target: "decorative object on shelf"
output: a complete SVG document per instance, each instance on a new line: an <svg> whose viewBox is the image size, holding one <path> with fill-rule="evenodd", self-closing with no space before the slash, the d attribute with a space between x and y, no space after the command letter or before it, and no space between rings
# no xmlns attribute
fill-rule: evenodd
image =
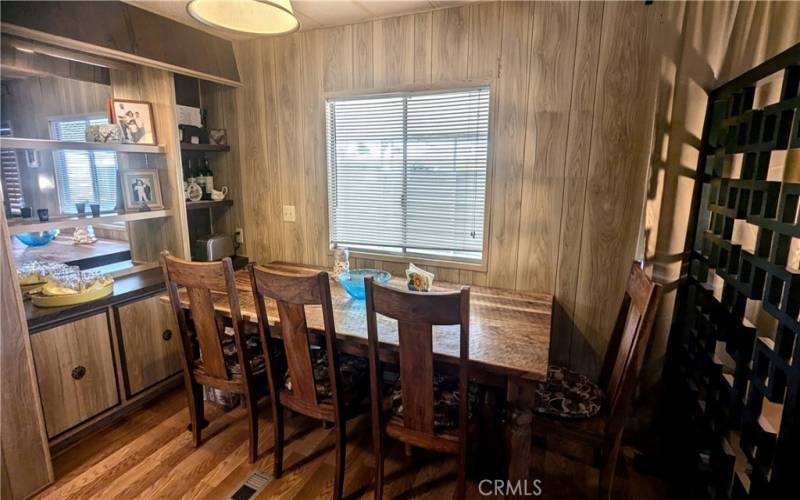
<svg viewBox="0 0 800 500"><path fill-rule="evenodd" d="M110 295L113 291L113 278L107 275L89 271L82 271L74 265L65 270L52 272L46 278L46 283L43 284L39 295L34 295L31 299L33 304L38 307L60 307L85 303Z"/></svg>
<svg viewBox="0 0 800 500"><path fill-rule="evenodd" d="M338 280L348 294L355 299L365 299L365 290L364 279L368 277L372 277L375 283L384 284L388 282L391 278L391 274L385 271L373 269L354 269L339 275Z"/></svg>
<svg viewBox="0 0 800 500"><path fill-rule="evenodd" d="M427 292L431 290L434 278L434 274L424 270L416 266L412 263L410 263L409 267L406 271L408 289L412 291Z"/></svg>
<svg viewBox="0 0 800 500"><path fill-rule="evenodd" d="M17 239L27 246L32 247L37 247L46 245L56 237L59 233L59 229L51 229L51 230L21 233L15 235Z"/></svg>
<svg viewBox="0 0 800 500"><path fill-rule="evenodd" d="M176 105L177 122L179 126L182 125L186 125L198 128L202 128L202 122L201 109L196 107L181 105Z"/></svg>
<svg viewBox="0 0 800 500"><path fill-rule="evenodd" d="M253 35L279 35L291 33L300 29L300 22L294 14L290 0L240 0L236 2L220 2L216 0L193 0L187 5L187 10L192 17L198 21L209 26L237 33L245 33Z"/></svg>
<svg viewBox="0 0 800 500"><path fill-rule="evenodd" d="M47 277L54 272L62 272L70 269L66 264L39 260L35 260L25 263L17 268L17 275L19 284L24 297L28 298L31 294L38 293L43 285L47 282Z"/></svg>
<svg viewBox="0 0 800 500"><path fill-rule="evenodd" d="M113 144L123 143L123 132L119 123L112 123L111 124L89 125L86 130L86 142L105 143L115 143Z"/></svg>
<svg viewBox="0 0 800 500"><path fill-rule="evenodd" d="M226 129L211 129L209 132L209 144L218 145L228 145L227 138L227 133Z"/></svg>
<svg viewBox="0 0 800 500"><path fill-rule="evenodd" d="M76 207L76 211L78 215L85 215L86 203L84 202L79 202L75 204Z"/></svg>
<svg viewBox="0 0 800 500"><path fill-rule="evenodd" d="M109 118L111 123L120 125L122 135L122 141L125 143L153 145L157 145L157 138L153 120L152 106L149 102L111 98L109 101Z"/></svg>
<svg viewBox="0 0 800 500"><path fill-rule="evenodd" d="M333 250L333 277L338 278L342 274L348 272L350 268L349 259L349 249L346 247L335 246Z"/></svg>
<svg viewBox="0 0 800 500"><path fill-rule="evenodd" d="M87 226L85 227L78 227L74 229L73 236L73 245L89 245L95 243L97 240L94 233L92 226Z"/></svg>
<svg viewBox="0 0 800 500"><path fill-rule="evenodd" d="M20 209L21 217L24 218L31 218L32 216L32 207L23 207Z"/></svg>
<svg viewBox="0 0 800 500"><path fill-rule="evenodd" d="M100 205L98 204L91 204L90 207L91 212L93 217L99 217L100 215Z"/></svg>
<svg viewBox="0 0 800 500"><path fill-rule="evenodd" d="M142 209L143 202L151 209L158 209L163 208L163 205L158 173L157 169L144 169L140 170L120 170L121 184L123 193L125 211L133 211Z"/></svg>
<svg viewBox="0 0 800 500"><path fill-rule="evenodd" d="M37 211L37 215L41 223L42 222L48 222L49 220L49 209L43 208L45 209L38 209Z"/></svg>
<svg viewBox="0 0 800 500"><path fill-rule="evenodd" d="M222 186L220 190L212 190L211 195L211 199L214 201L223 201L227 195L228 194L228 190L227 186Z"/></svg>
<svg viewBox="0 0 800 500"><path fill-rule="evenodd" d="M185 196L187 200L195 202L201 200L203 196L203 190L196 182L192 181L192 182L187 183L185 190Z"/></svg>
<svg viewBox="0 0 800 500"><path fill-rule="evenodd" d="M190 125L179 125L179 139L181 143L200 144L208 144L208 135L205 129Z"/></svg>

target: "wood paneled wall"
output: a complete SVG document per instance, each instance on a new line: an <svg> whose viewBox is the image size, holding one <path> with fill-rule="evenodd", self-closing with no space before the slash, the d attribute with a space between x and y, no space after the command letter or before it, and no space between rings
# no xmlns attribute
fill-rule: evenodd
<svg viewBox="0 0 800 500"><path fill-rule="evenodd" d="M439 87L471 81L492 85L491 148L487 229L489 242L485 271L434 267L437 278L472 284L556 293L558 304L552 351L554 360L595 372L622 295L625 275L636 250L651 137L656 82L651 47L664 8L640 3L499 2L478 4L239 43L236 47L243 88L236 90L242 177L239 186L247 255L260 263L277 259L315 264L329 263L324 118L325 93ZM404 269L405 263L360 260L356 265L376 265L398 273ZM296 223L281 222L281 205L296 205Z"/></svg>

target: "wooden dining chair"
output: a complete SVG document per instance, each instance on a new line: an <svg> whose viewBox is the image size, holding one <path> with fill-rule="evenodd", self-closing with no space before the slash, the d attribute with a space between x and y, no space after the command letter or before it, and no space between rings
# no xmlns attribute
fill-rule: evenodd
<svg viewBox="0 0 800 500"><path fill-rule="evenodd" d="M273 411L275 439L274 452L274 478L280 478L282 471L284 436L283 408L326 422L333 423L336 440L336 464L333 497L340 500L343 494L346 452L346 421L364 411L367 405L363 404L368 392L366 359L338 352L328 273L324 272L301 275L281 272L251 264L249 270L256 307L261 341L267 354L267 371ZM321 306L324 325L324 349L319 349L312 346L306 319L306 306ZM279 347L269 324L266 299L276 301L282 340L288 371L284 374L275 361Z"/></svg>
<svg viewBox="0 0 800 500"><path fill-rule="evenodd" d="M254 462L258 453L258 388L264 386L265 378L264 355L257 335L246 336L240 315L239 302L232 263L229 258L216 262L203 263L186 261L172 256L166 251L161 253L161 261L171 305L176 317L181 337L182 353L181 359L191 421L194 448L201 444L201 430L207 423L204 418L203 386L242 395L247 406L249 433L249 461ZM233 336L226 334L225 320L215 312L212 293L226 294L232 324ZM191 319L186 316L186 310L181 305L180 296L184 292L188 298ZM186 287L180 293L178 287Z"/></svg>
<svg viewBox="0 0 800 500"><path fill-rule="evenodd" d="M634 262L630 271L623 300L602 366L599 382L596 386L586 377L561 367L550 366L547 381L539 386L536 393L536 405L533 422L533 433L539 442L540 454L546 447L546 436L550 435L588 445L595 451L595 464L600 469L598 497L605 500L610 497L623 432L628 417L661 294L661 286L652 282L645 274L638 263Z"/></svg>
<svg viewBox="0 0 800 500"><path fill-rule="evenodd" d="M365 279L372 415L372 427L376 469L375 498L382 499L384 474L384 434L410 445L442 453L456 455L458 459L458 482L455 494L458 499L465 496L465 487L469 404L473 405L477 400L468 389L469 333L469 288L463 287L460 292L438 293L408 292L378 285L369 278ZM434 371L432 330L434 325L460 325L458 377L455 382ZM399 340L399 379L387 392L383 382L383 368L379 357L378 314L396 320Z"/></svg>

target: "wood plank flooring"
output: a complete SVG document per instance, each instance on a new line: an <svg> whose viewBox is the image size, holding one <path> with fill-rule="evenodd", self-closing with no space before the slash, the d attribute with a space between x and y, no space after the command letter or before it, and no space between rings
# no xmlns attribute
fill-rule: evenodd
<svg viewBox="0 0 800 500"><path fill-rule="evenodd" d="M220 499L229 497L230 493L256 469L272 473L272 430L267 408L261 410L259 460L250 465L247 458L248 437L245 411L239 407L227 413L209 404L205 406L210 425L204 431L204 444L196 450L191 446L191 434L186 431L188 415L182 390L174 390L157 401L110 427L95 434L54 458L56 482L36 497L49 499L120 498ZM284 453L285 472L281 479L271 482L258 498L330 498L333 485L334 463L334 437L331 430L323 428L318 422L297 415L287 419L287 446ZM455 460L415 449L409 458L400 443L389 440L389 453L386 460L387 481L385 491L387 498L451 498L455 487ZM542 482L543 498L567 499L595 497L597 475L596 470L549 452L545 457L545 476ZM372 498L373 461L367 416L352 420L348 427L347 465L345 495L349 498ZM631 450L627 450L615 487L615 498L667 499L663 483L655 478L634 472L627 464ZM468 484L468 498L481 498L476 478Z"/></svg>

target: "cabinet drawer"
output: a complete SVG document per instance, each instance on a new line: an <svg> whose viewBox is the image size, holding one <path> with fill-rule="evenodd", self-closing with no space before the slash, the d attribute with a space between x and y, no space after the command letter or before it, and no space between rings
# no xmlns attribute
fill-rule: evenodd
<svg viewBox="0 0 800 500"><path fill-rule="evenodd" d="M107 313L104 312L31 335L31 343L48 437L52 437L115 405L119 402Z"/></svg>
<svg viewBox="0 0 800 500"><path fill-rule="evenodd" d="M165 379L181 370L180 355L180 336L173 313L168 303L160 302L158 295L118 307L117 313L123 365L126 375L127 395L133 395L150 386Z"/></svg>

